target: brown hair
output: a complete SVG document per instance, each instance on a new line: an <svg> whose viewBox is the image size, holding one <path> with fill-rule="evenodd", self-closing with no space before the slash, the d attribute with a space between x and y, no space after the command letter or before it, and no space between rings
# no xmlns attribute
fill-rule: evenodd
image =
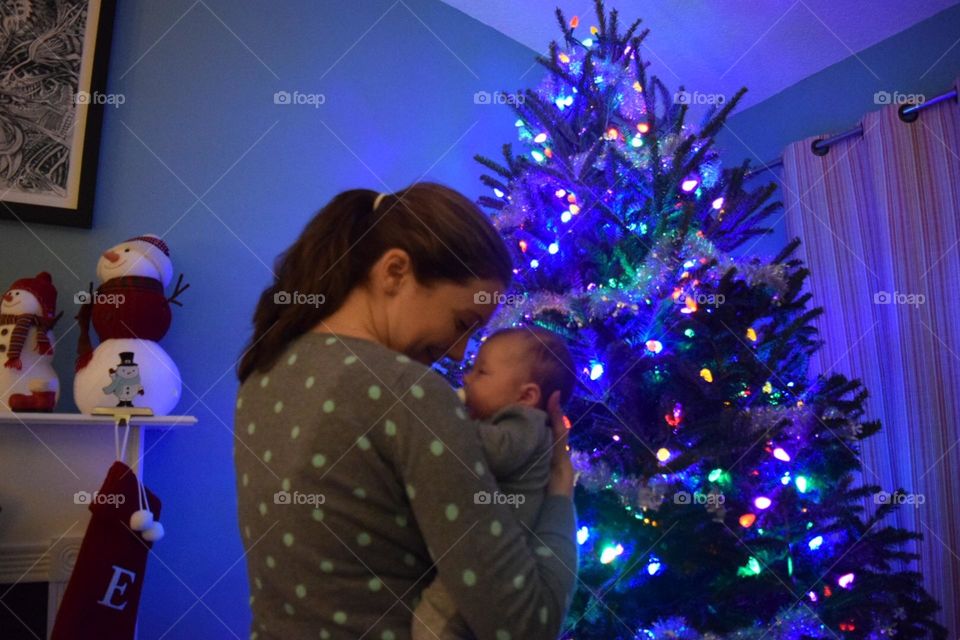
<svg viewBox="0 0 960 640"><path fill-rule="evenodd" d="M567 402L572 394L576 381L573 359L564 340L555 333L536 325L528 325L502 329L488 336L486 342L505 336L516 336L522 339L525 345L524 352L520 357L529 364L532 381L539 385L541 390L540 408L545 410L549 397L558 389L561 393L561 402Z"/></svg>
<svg viewBox="0 0 960 640"><path fill-rule="evenodd" d="M512 281L513 267L509 252L498 232L484 213L470 200L453 189L436 183L420 182L377 200L378 192L366 189L349 190L336 195L307 225L295 242L276 259L274 283L262 292L253 317L254 332L237 369L241 383L255 371L267 372L290 342L307 332L340 307L352 289L366 281L371 267L390 248L404 249L410 256L415 279L424 286L445 280L463 284L474 278L498 280L507 288ZM285 304L294 292L301 294L322 294L322 304Z"/></svg>

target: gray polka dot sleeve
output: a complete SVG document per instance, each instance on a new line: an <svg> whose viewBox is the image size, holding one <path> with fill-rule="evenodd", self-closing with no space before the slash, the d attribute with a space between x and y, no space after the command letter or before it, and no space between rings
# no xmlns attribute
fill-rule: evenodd
<svg viewBox="0 0 960 640"><path fill-rule="evenodd" d="M252 639L303 637L404 640L410 637L411 618L422 590L438 575L454 600L457 610L480 640L553 640L558 637L574 588L578 564L573 502L563 496L547 496L531 529L519 521L512 506L483 499L497 490L496 480L486 464L476 422L469 420L457 395L436 372L378 344L356 338L313 333L295 340L266 375L254 374L240 387L235 418L239 521L246 549L253 618Z"/></svg>

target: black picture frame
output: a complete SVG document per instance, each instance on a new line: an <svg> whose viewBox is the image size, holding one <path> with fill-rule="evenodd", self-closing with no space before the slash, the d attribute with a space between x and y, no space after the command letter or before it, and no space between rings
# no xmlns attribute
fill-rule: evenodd
<svg viewBox="0 0 960 640"><path fill-rule="evenodd" d="M11 88L15 97L0 101L0 142L22 139L21 153L11 154L9 148L0 148L0 219L26 223L38 223L84 228L92 228L95 188L103 114L109 98L105 91L116 4L116 0L56 0L45 6L54 12L28 16L5 50L0 51L0 83L9 97ZM26 83L30 82L31 63L36 65L34 73L59 82L59 106L64 107L63 98L69 88L72 102L72 116L69 129L48 134L47 122L36 113L44 111L62 116L70 107L56 111L50 100L30 102L35 93L21 88L23 96L18 101L16 84L26 75ZM67 65L54 57L53 69L44 69L45 60L38 60L27 53L30 42L56 42L56 37L77 37L81 20L83 49L75 70L63 68ZM51 173L58 183L48 190L23 188L19 185L43 181L51 183ZM51 56L56 56L57 46L50 46ZM83 11L86 19L76 14Z"/></svg>

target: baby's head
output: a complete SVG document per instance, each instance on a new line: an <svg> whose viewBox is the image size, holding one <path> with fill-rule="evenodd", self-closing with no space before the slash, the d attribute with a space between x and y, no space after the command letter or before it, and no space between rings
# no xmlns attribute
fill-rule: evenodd
<svg viewBox="0 0 960 640"><path fill-rule="evenodd" d="M464 377L464 386L467 408L474 419L487 419L504 407L511 404L521 404L545 410L548 399L554 391L561 390L561 401L569 400L575 381L572 358L563 340L555 334L535 325L501 330L487 337L478 351L473 367Z"/></svg>

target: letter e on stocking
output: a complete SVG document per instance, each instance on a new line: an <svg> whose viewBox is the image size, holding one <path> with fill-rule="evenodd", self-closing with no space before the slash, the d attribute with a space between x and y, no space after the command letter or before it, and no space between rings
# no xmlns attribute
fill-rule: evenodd
<svg viewBox="0 0 960 640"><path fill-rule="evenodd" d="M114 594L119 594L121 597L125 592L128 586L136 580L136 574L133 572L113 564L113 576L107 589L102 599L97 603L121 611L126 607L127 602L114 602ZM129 576L129 582L122 584L120 583L124 576Z"/></svg>

